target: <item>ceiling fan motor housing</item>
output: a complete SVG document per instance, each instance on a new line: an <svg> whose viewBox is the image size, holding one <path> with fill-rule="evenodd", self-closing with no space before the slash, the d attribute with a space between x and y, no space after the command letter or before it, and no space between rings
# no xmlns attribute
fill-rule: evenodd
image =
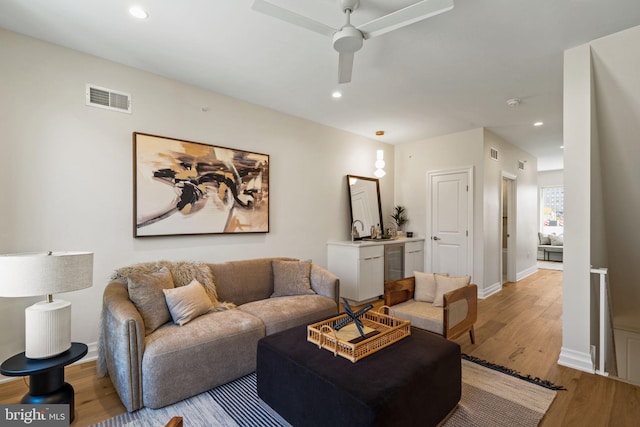
<svg viewBox="0 0 640 427"><path fill-rule="evenodd" d="M346 12L346 10L350 10L352 12L359 7L359 0L338 0L338 2L343 12Z"/></svg>
<svg viewBox="0 0 640 427"><path fill-rule="evenodd" d="M340 53L354 53L362 48L364 38L361 32L353 26L346 26L334 34L333 39L333 48Z"/></svg>

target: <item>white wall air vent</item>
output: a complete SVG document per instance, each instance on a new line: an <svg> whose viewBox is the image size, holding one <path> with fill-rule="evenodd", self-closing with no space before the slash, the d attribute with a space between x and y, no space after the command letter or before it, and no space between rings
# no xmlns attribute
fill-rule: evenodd
<svg viewBox="0 0 640 427"><path fill-rule="evenodd" d="M497 161L498 159L498 150L492 147L490 147L490 158Z"/></svg>
<svg viewBox="0 0 640 427"><path fill-rule="evenodd" d="M523 170L525 169L525 163L524 161L518 160L518 169Z"/></svg>
<svg viewBox="0 0 640 427"><path fill-rule="evenodd" d="M86 86L86 105L97 107L120 112L131 113L131 95L129 94L88 84Z"/></svg>

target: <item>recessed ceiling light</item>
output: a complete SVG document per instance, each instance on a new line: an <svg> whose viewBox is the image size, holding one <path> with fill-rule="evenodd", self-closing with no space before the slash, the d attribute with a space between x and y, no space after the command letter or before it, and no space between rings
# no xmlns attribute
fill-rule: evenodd
<svg viewBox="0 0 640 427"><path fill-rule="evenodd" d="M342 96L342 92L338 91L335 91L332 93L332 97L338 99L336 98L341 98Z"/></svg>
<svg viewBox="0 0 640 427"><path fill-rule="evenodd" d="M539 122L535 122L533 125L537 127L542 126L544 123L541 121L537 121Z"/></svg>
<svg viewBox="0 0 640 427"><path fill-rule="evenodd" d="M141 19L147 19L149 15L144 9L138 6L134 6L129 9L129 13L136 18Z"/></svg>
<svg viewBox="0 0 640 427"><path fill-rule="evenodd" d="M561 145L560 148L563 149L564 149L564 145Z"/></svg>

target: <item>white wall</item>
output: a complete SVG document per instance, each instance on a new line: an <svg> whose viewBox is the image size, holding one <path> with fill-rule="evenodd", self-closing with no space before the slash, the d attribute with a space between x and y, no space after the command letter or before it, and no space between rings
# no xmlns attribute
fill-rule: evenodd
<svg viewBox="0 0 640 427"><path fill-rule="evenodd" d="M590 344L595 344L598 313L594 301L596 288L592 279L590 287L589 266L608 267L613 321L617 336L623 330L640 336L640 293L638 283L637 255L640 251L640 233L637 229L637 218L640 211L640 191L637 186L640 176L637 161L640 152L636 138L640 131L640 87L637 82L640 69L640 26L625 31L593 41L565 52L564 128L565 132L565 259L563 291L563 346L558 363L589 371L592 367L588 354ZM632 362L633 368L638 371L638 355L627 356L627 348L617 348L620 374L623 378L630 372L627 362Z"/></svg>
<svg viewBox="0 0 640 427"><path fill-rule="evenodd" d="M417 236L424 237L427 229L427 175L428 171L474 167L474 197L473 250L474 254L473 281L479 286L479 295L484 296L500 289L500 257L502 252L500 238L500 190L503 171L517 177L517 239L516 243L517 253L516 269L520 277L534 272L536 263L535 256L537 237L536 209L537 203L537 165L534 157L501 139L485 129L480 128L472 130L395 146L395 203L406 206L410 221L407 229L417 232ZM489 147L497 148L500 154L499 161L489 160ZM517 169L517 160L527 161L524 172ZM430 256L427 245L426 256Z"/></svg>
<svg viewBox="0 0 640 427"><path fill-rule="evenodd" d="M484 273L485 287L489 286L492 289L500 289L502 274L500 267L500 258L502 254L501 229L502 225L501 210L501 193L503 173L516 177L516 201L515 224L515 237L512 241L516 247L516 275L518 280L537 271L536 251L537 247L537 161L535 157L513 145L503 140L492 132L485 130L484 135L484 221ZM489 151L492 146L500 152L498 161L489 160ZM518 169L518 161L524 162L524 170Z"/></svg>
<svg viewBox="0 0 640 427"><path fill-rule="evenodd" d="M2 131L0 164L5 180L0 191L1 222L0 253L54 250L85 250L95 252L93 288L63 295L73 303L72 340L93 344L97 339L102 292L114 268L142 261L166 259L217 262L275 255L312 259L320 265L326 266L326 241L349 239L349 221L346 174L372 176L377 149L384 149L387 175L381 180L382 201L388 213L393 205L394 151L390 145L316 124L125 66L6 31L0 30L1 79L0 127ZM132 134L136 131L270 154L270 232L266 234L236 235L212 235L134 239L132 235ZM23 349L24 343L15 339L24 333L22 309L29 301L0 298L0 318L5 326L0 333L0 360ZM86 82L132 94L133 114L125 114L86 106L84 95Z"/></svg>
<svg viewBox="0 0 640 427"><path fill-rule="evenodd" d="M409 220L406 230L415 232L415 237L430 237L425 235L427 228L427 173L430 171L474 167L474 180L477 184L478 176L482 176L483 130L480 128L472 130L410 143L395 145L395 168L396 172L395 187L395 203L406 207ZM474 265L472 279L480 288L483 282L482 231L482 210L483 202L482 185L476 184L474 188ZM430 256L428 246L424 256Z"/></svg>
<svg viewBox="0 0 640 427"><path fill-rule="evenodd" d="M606 232L606 239L602 236L600 248L606 248L606 254L602 254L596 259L592 256L592 264L601 265L606 262L609 269L613 307L613 319L615 327L640 333L640 271L637 266L640 249L640 230L637 225L640 212L640 169L637 164L640 157L640 145L637 140L640 133L640 45L640 27L636 27L595 41L590 44L594 77L594 95L597 101L596 111L600 144L598 153L601 169L600 181L602 188L602 195L599 206L604 217L599 228Z"/></svg>
<svg viewBox="0 0 640 427"><path fill-rule="evenodd" d="M565 210L563 294L563 338L562 347L558 363L562 365L593 373L593 365L590 355L590 333L591 315L590 292L590 254L591 184L590 180L591 168L592 122L592 99L591 89L592 81L590 49L587 44L565 51L564 57L564 97L563 102L564 128L564 183L565 193L564 204Z"/></svg>

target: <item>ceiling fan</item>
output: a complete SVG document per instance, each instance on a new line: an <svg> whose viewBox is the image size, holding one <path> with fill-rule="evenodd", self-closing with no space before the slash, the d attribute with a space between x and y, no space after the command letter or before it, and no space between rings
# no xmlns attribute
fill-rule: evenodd
<svg viewBox="0 0 640 427"><path fill-rule="evenodd" d="M351 13L360 6L360 0L338 0L339 5L346 17L346 24L338 29L332 27L263 0L253 0L252 9L315 32L331 37L333 41L333 47L339 53L338 76L338 83L350 83L353 67L354 53L361 49L363 40L378 36L453 9L453 0L423 0L364 24L356 28L350 22Z"/></svg>

